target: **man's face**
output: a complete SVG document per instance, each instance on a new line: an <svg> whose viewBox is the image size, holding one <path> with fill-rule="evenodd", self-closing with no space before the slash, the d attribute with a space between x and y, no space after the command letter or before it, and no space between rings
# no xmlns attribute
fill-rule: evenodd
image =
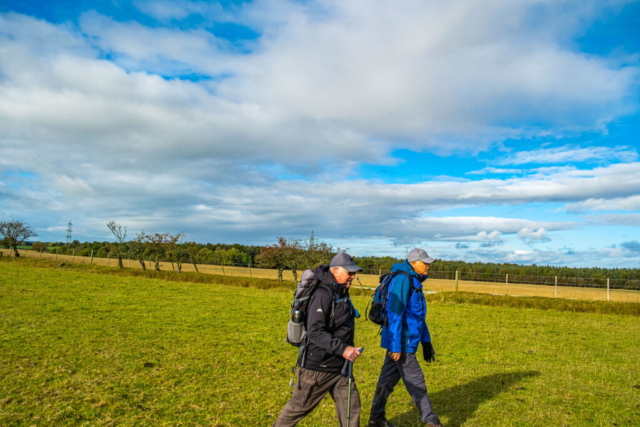
<svg viewBox="0 0 640 427"><path fill-rule="evenodd" d="M349 288L352 282L356 275L356 273L351 273L342 267L333 267L331 271L335 281L337 284L344 285Z"/></svg>
<svg viewBox="0 0 640 427"><path fill-rule="evenodd" d="M411 265L415 272L421 275L428 275L430 264L428 264L418 260L418 261L411 262Z"/></svg>

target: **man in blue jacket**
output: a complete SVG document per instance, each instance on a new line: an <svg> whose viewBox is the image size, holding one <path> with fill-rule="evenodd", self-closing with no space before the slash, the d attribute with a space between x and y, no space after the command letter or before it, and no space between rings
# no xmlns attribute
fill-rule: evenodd
<svg viewBox="0 0 640 427"><path fill-rule="evenodd" d="M394 276L389 288L386 311L388 322L382 329L381 346L387 350L383 366L378 381L371 409L369 427L394 427L385 417L386 401L401 378L408 392L420 411L421 419L428 427L442 427L439 418L433 411L428 395L423 372L416 357L419 344L422 343L424 359L428 362L435 361L435 352L431 344L431 338L425 321L426 313L426 304L422 288L422 282L427 279L430 264L435 261L424 250L416 248L409 253L406 261L401 264L394 264L391 271Z"/></svg>

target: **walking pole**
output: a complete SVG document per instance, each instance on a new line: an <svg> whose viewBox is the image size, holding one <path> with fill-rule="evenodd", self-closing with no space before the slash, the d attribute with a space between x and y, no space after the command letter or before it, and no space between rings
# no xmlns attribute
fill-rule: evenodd
<svg viewBox="0 0 640 427"><path fill-rule="evenodd" d="M350 426L350 422L351 400L351 389L353 373L353 362L349 361L348 362L348 384L349 388L348 393L348 398L347 419L347 426Z"/></svg>

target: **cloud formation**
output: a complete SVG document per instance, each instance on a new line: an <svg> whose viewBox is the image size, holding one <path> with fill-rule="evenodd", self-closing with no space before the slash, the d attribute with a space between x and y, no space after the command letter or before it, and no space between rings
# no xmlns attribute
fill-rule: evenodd
<svg viewBox="0 0 640 427"><path fill-rule="evenodd" d="M490 149L507 151L504 140L571 135L587 130L606 131L608 124L637 108L631 93L640 75L637 63L577 51L572 40L601 15L618 7L591 0L557 4L532 0L519 2L403 1L401 6L380 0L290 2L269 0L229 8L192 1L135 2L141 11L158 20L152 27L132 20L117 20L93 10L83 13L77 23L54 24L12 12L0 15L0 215L22 214L65 223L70 215L82 217L78 231L100 239L106 220L119 219L134 229L186 231L200 240L263 242L277 234L301 236L313 229L333 239L388 239L397 244L424 242L469 243L470 250L505 248L512 239L543 243L555 233L583 226L577 220L542 220L475 213L475 209L539 203L566 204L566 211L638 210L640 164L634 147L560 147L509 153L496 164L511 165L595 162L600 166L585 170L565 165L528 170L488 167L468 174L492 176L476 180L452 177L412 184L377 183L357 174L359 164L392 164L390 153L399 149L468 155ZM257 37L233 42L209 30L220 22L245 26ZM637 217L593 216L589 221L607 224L621 220L638 225ZM197 15L205 24L196 27L181 24ZM42 220L41 229L57 230ZM7 175L19 171L36 176Z"/></svg>

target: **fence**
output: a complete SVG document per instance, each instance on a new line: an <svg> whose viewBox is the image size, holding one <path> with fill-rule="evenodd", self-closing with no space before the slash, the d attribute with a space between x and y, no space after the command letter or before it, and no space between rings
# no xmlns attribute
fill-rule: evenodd
<svg viewBox="0 0 640 427"><path fill-rule="evenodd" d="M524 281L518 275L512 276L508 274L478 274L459 271L433 271L425 285L425 291L430 292L463 291L507 295L515 297L538 296L557 298L614 301L640 302L640 284L638 280L545 276L540 276ZM192 264L182 263L182 272L197 271L201 273L234 276L277 279L278 274L277 270L256 267L251 265L225 265L197 264L197 268ZM60 262L87 263L98 265L117 267L117 258L100 258L92 256L63 255L20 249L21 255L30 258L56 260ZM389 273L389 270L376 269L364 271L358 275L355 285L374 289L378 284L380 275ZM137 260L126 258L122 262L125 268L143 268ZM176 270L175 264L169 261L163 260L159 262L161 270ZM283 280L294 280L294 273L290 270L283 270ZM145 260L146 269L154 269L155 260ZM10 251L6 249L0 249L4 256L9 255ZM298 278L302 272L298 270Z"/></svg>

